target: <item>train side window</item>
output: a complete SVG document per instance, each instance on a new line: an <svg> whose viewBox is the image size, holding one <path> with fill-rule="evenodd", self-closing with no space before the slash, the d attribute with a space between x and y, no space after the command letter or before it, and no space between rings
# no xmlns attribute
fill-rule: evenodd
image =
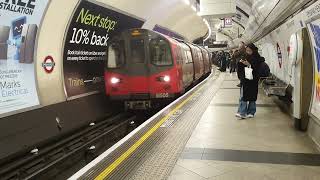
<svg viewBox="0 0 320 180"><path fill-rule="evenodd" d="M187 51L188 63L193 63L192 55L190 51Z"/></svg>
<svg viewBox="0 0 320 180"><path fill-rule="evenodd" d="M124 41L122 40L123 41L113 42L110 46L109 44L108 53L107 67L110 68L118 68L125 64L125 54Z"/></svg>
<svg viewBox="0 0 320 180"><path fill-rule="evenodd" d="M198 56L200 61L203 61L202 54L201 52L198 52Z"/></svg>
<svg viewBox="0 0 320 180"><path fill-rule="evenodd" d="M171 51L169 43L165 40L159 37L156 38L151 40L149 45L150 51L150 55L151 63L158 66L167 66L172 65L173 62L172 61Z"/></svg>
<svg viewBox="0 0 320 180"><path fill-rule="evenodd" d="M145 53L144 40L142 39L132 39L130 43L131 51L131 61L134 63L144 63L145 61Z"/></svg>
<svg viewBox="0 0 320 180"><path fill-rule="evenodd" d="M182 49L183 58L186 64L189 62L188 56L187 55L187 51L183 50Z"/></svg>
<svg viewBox="0 0 320 180"><path fill-rule="evenodd" d="M179 58L178 59L179 64L183 64L184 56L184 49L179 46L178 49Z"/></svg>
<svg viewBox="0 0 320 180"><path fill-rule="evenodd" d="M194 57L198 62L199 58L198 54L196 50L192 51L194 52Z"/></svg>
<svg viewBox="0 0 320 180"><path fill-rule="evenodd" d="M180 48L178 45L176 48L176 52L175 50L176 54L176 60L178 64L180 64L181 58L182 57L181 54Z"/></svg>
<svg viewBox="0 0 320 180"><path fill-rule="evenodd" d="M209 57L208 53L205 53L206 61L210 60L209 59Z"/></svg>

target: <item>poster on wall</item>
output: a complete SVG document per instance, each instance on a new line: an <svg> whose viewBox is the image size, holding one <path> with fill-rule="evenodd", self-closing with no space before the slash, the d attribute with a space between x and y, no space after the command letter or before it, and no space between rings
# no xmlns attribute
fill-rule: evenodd
<svg viewBox="0 0 320 180"><path fill-rule="evenodd" d="M287 78L289 78L290 82L289 82L294 88L298 79L297 80L297 75L299 75L299 68L300 68L298 64L297 64L299 59L303 57L298 57L299 53L298 44L298 35L299 34L295 33L291 35L289 45L287 49L288 53L288 60L289 58L288 66L287 70L289 75ZM291 77L293 78L290 78ZM300 81L300 78L299 79Z"/></svg>
<svg viewBox="0 0 320 180"><path fill-rule="evenodd" d="M36 88L34 63L35 59L34 53L35 49L37 33L38 32L40 23L49 0L26 0L22 1L6 0L0 0L0 118L8 113L14 113L15 111L33 107L39 105L39 101Z"/></svg>
<svg viewBox="0 0 320 180"><path fill-rule="evenodd" d="M77 7L71 20L66 34L63 59L64 77L65 89L68 99L71 99L88 95L101 92L104 90L104 66L106 58L106 51L109 40L117 34L125 30L133 28L141 28L144 23L144 21L131 15L129 15L113 8L100 5L86 0L82 0Z"/></svg>
<svg viewBox="0 0 320 180"><path fill-rule="evenodd" d="M313 48L314 66L315 67L314 72L314 79L313 94L313 98L311 110L311 114L320 120L320 20L317 20L313 22L309 24L308 23L308 28Z"/></svg>
<svg viewBox="0 0 320 180"><path fill-rule="evenodd" d="M282 68L282 64L283 60L281 49L279 43L276 44L277 48L278 62L280 69Z"/></svg>

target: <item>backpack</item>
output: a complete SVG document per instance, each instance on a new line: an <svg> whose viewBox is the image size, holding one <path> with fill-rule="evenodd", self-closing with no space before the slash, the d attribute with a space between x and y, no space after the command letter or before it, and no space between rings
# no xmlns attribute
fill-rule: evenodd
<svg viewBox="0 0 320 180"><path fill-rule="evenodd" d="M259 72L259 76L262 77L269 77L270 75L270 69L267 63L265 62L261 62L259 67L259 71L257 72Z"/></svg>

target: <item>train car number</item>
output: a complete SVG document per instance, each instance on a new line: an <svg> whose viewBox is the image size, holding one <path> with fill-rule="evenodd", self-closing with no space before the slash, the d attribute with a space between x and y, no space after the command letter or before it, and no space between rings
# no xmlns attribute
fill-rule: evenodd
<svg viewBox="0 0 320 180"><path fill-rule="evenodd" d="M169 93L157 93L156 96L156 98L168 98L169 97Z"/></svg>

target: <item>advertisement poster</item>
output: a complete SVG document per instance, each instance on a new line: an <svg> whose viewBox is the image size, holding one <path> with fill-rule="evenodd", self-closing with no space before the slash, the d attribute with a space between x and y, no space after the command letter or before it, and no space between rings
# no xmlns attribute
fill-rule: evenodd
<svg viewBox="0 0 320 180"><path fill-rule="evenodd" d="M312 104L311 111L312 115L319 119L320 121L320 20L316 20L308 25L308 27L310 34L313 47L314 58L313 58L315 62L314 63L315 68L314 73L315 78L313 94L314 95Z"/></svg>
<svg viewBox="0 0 320 180"><path fill-rule="evenodd" d="M68 98L75 98L95 93L102 92L104 89L104 65L106 58L106 53L108 42L117 34L127 29L134 28L141 28L144 23L145 22L117 10L100 5L94 3L86 0L82 0L75 11L66 34L63 59L64 75L65 90Z"/></svg>
<svg viewBox="0 0 320 180"><path fill-rule="evenodd" d="M41 20L48 3L48 0L26 0L22 1L6 0L0 0L0 117L4 116L7 113L12 113L15 111L36 106L39 105L39 101L36 88L34 63L35 59L34 54L37 34Z"/></svg>
<svg viewBox="0 0 320 180"><path fill-rule="evenodd" d="M277 43L276 47L277 45L277 51L278 59L279 67L282 68L282 61L283 63L282 59L283 61L282 57L283 59L281 49L279 43Z"/></svg>

